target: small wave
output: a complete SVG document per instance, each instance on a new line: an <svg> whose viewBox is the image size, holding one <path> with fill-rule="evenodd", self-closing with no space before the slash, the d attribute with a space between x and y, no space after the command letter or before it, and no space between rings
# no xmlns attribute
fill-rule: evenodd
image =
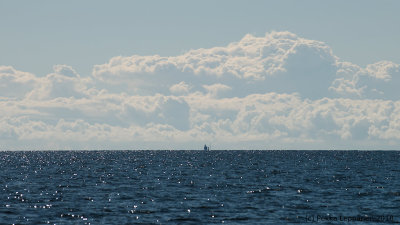
<svg viewBox="0 0 400 225"><path fill-rule="evenodd" d="M400 192L392 192L390 191L386 193L386 195L393 196L400 196Z"/></svg>
<svg viewBox="0 0 400 225"><path fill-rule="evenodd" d="M276 187L272 188L268 187L264 187L266 188L255 190L251 190L246 192L247 194L251 194L262 193L274 191L281 191L284 189L281 187Z"/></svg>
<svg viewBox="0 0 400 225"><path fill-rule="evenodd" d="M0 210L0 214L5 214L9 215L16 214L14 211L8 210Z"/></svg>
<svg viewBox="0 0 400 225"><path fill-rule="evenodd" d="M252 218L245 216L237 216L239 217L230 218L225 220L236 221L243 221L252 219Z"/></svg>
<svg viewBox="0 0 400 225"><path fill-rule="evenodd" d="M357 195L361 197L371 196L374 195L370 192L358 192Z"/></svg>
<svg viewBox="0 0 400 225"><path fill-rule="evenodd" d="M156 213L156 211L148 210L130 210L129 213L132 214L151 214Z"/></svg>
<svg viewBox="0 0 400 225"><path fill-rule="evenodd" d="M186 217L180 217L176 218L168 220L170 222L194 222L201 223L201 220L197 219L198 218Z"/></svg>

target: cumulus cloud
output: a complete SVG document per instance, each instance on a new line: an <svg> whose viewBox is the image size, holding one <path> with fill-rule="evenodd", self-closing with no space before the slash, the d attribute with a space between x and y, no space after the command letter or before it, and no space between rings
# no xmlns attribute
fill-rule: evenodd
<svg viewBox="0 0 400 225"><path fill-rule="evenodd" d="M28 94L27 98L47 99L51 99L59 97L70 97L81 98L87 96L87 84L91 82L91 78L82 78L74 69L69 66L65 65L57 65L53 67L54 72L49 74L44 77L37 79L36 89L34 89Z"/></svg>
<svg viewBox="0 0 400 225"><path fill-rule="evenodd" d="M19 71L9 66L0 66L0 149L58 148L62 149L81 148L135 148L196 148L209 141L219 148L237 148L243 146L254 148L379 148L390 149L400 144L400 106L398 85L400 81L399 64L387 61L382 61L363 67L339 59L325 43L302 38L290 32L271 32L262 37L247 35L240 40L221 47L191 50L181 55L167 57L155 55L145 56L114 57L107 63L94 66L92 75L83 76L68 65L55 65L51 74L43 76L36 76L30 73Z"/></svg>
<svg viewBox="0 0 400 225"><path fill-rule="evenodd" d="M189 93L189 92L191 88L191 86L190 86L183 81L177 84L172 85L169 89L171 93L175 94L182 95Z"/></svg>
<svg viewBox="0 0 400 225"><path fill-rule="evenodd" d="M392 62L382 61L362 68L349 62L345 62L333 54L331 48L322 42L302 38L289 32L271 32L262 37L256 37L248 35L238 42L231 43L224 47L191 50L179 56L163 57L157 55L147 56L113 57L108 63L94 66L93 75L103 85L107 84L109 90L124 91L136 95L167 94L171 87L182 82L193 91L206 91L202 87L219 83L229 86L232 90L231 97L243 97L249 94L273 92L282 93L298 93L303 97L313 99L328 97L370 98L397 99L398 93L393 84L399 81L399 65Z"/></svg>
<svg viewBox="0 0 400 225"><path fill-rule="evenodd" d="M19 71L9 66L0 66L0 96L4 98L15 98L19 99L24 97L28 92L34 89L37 83L38 79L37 77L30 73Z"/></svg>
<svg viewBox="0 0 400 225"><path fill-rule="evenodd" d="M368 98L390 99L397 100L400 93L398 88L396 87L400 82L399 64L387 61L382 61L368 65L364 69L348 62L337 62L339 69L338 69L336 78L333 82L333 85L329 88L332 90L343 96L349 97Z"/></svg>
<svg viewBox="0 0 400 225"><path fill-rule="evenodd" d="M222 83L232 88L232 96L245 96L252 93L279 92L283 93L290 92L300 92L307 97L319 97L325 95L335 75L336 67L336 58L332 53L331 49L322 42L301 38L289 32L271 32L262 37L255 37L249 34L238 42L231 43L224 47L217 47L209 49L203 49L191 50L182 55L172 57L150 56L113 57L108 63L101 65L94 65L93 76L104 83L115 85L133 94L142 94L167 93L165 89L182 81L191 86L193 91L201 91L204 85L212 85L216 83ZM310 85L310 83L318 83L318 85ZM152 87L157 83L157 88Z"/></svg>
<svg viewBox="0 0 400 225"><path fill-rule="evenodd" d="M207 94L212 96L213 97L217 97L222 95L220 94L226 93L226 92L231 90L232 88L226 85L218 83L210 85L203 85L203 87L206 91L207 89Z"/></svg>

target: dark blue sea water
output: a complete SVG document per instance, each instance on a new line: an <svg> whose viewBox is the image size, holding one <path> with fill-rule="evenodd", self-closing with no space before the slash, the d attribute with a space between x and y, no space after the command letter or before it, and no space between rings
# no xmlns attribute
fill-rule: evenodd
<svg viewBox="0 0 400 225"><path fill-rule="evenodd" d="M197 151L36 151L34 152L0 152L0 224L179 224L310 224L314 223L327 224L383 224L398 223L400 219L400 152L392 151Z"/></svg>

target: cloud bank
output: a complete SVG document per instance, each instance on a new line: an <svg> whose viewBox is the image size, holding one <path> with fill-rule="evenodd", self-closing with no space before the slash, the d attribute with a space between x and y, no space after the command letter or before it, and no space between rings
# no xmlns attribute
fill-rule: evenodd
<svg viewBox="0 0 400 225"><path fill-rule="evenodd" d="M343 61L323 42L305 39L289 32L271 32L262 37L255 37L249 34L239 41L220 47L190 50L181 55L165 57L156 55L148 56L135 55L127 57L118 56L101 65L94 65L92 75L81 75L68 65L56 65L53 72L44 76L37 76L31 73L20 71L10 66L0 66L0 149L200 149L203 143L210 143L218 149L239 149L243 148L260 149L397 149L400 143L400 92L398 86L400 82L399 64L387 61L381 61L364 67Z"/></svg>

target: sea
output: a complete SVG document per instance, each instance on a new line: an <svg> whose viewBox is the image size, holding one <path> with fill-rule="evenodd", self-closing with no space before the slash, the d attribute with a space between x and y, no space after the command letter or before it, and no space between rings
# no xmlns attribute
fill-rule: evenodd
<svg viewBox="0 0 400 225"><path fill-rule="evenodd" d="M400 224L400 151L296 151L292 150L262 151L248 151L244 150L204 151L184 150L180 151L145 150L141 151L0 151L0 224L252 224Z"/></svg>

